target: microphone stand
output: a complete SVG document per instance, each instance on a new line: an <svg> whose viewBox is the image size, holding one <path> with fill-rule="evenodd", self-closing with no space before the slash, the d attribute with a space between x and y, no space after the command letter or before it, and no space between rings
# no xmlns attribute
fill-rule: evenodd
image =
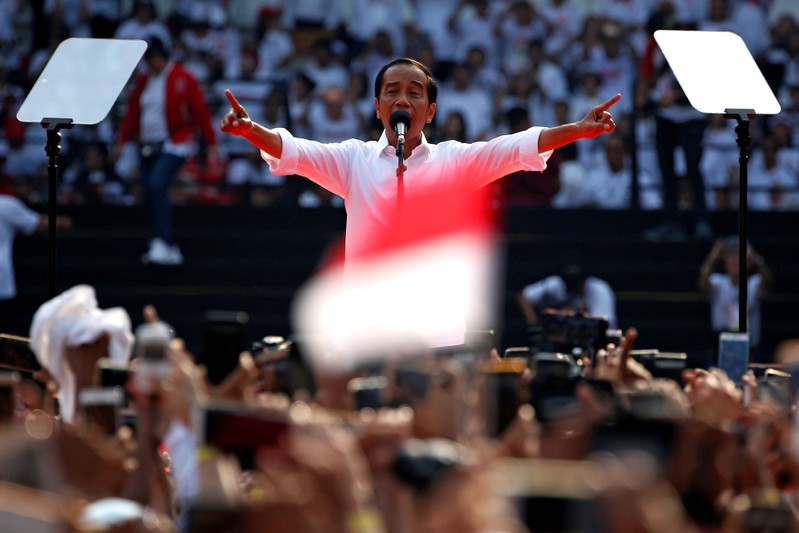
<svg viewBox="0 0 799 533"><path fill-rule="evenodd" d="M398 167L396 172L397 180L397 207L399 211L404 201L404 147L405 135L401 133L398 138L396 154L398 158Z"/></svg>

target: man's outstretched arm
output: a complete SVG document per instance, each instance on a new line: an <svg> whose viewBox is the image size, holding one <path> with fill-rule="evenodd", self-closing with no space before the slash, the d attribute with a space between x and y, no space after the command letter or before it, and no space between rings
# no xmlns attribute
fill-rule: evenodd
<svg viewBox="0 0 799 533"><path fill-rule="evenodd" d="M541 153L553 150L581 139L591 139L605 133L609 133L615 130L616 126L611 114L608 110L621 99L621 94L617 94L605 102L592 108L580 121L548 128L542 131L539 138L539 152Z"/></svg>
<svg viewBox="0 0 799 533"><path fill-rule="evenodd" d="M225 94L232 107L221 120L220 127L223 132L233 135L242 137L259 149L278 159L282 156L282 141L280 136L275 132L251 120L243 106L239 103L230 90L225 89Z"/></svg>

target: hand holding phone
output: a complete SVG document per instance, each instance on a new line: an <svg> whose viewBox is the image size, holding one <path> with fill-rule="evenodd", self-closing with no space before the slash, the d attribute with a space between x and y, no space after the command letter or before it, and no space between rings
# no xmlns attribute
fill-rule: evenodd
<svg viewBox="0 0 799 533"><path fill-rule="evenodd" d="M149 395L156 394L161 382L169 375L170 365L168 357L169 346L172 336L166 328L154 327L140 330L136 340L136 368L134 384L137 391L143 394Z"/></svg>
<svg viewBox="0 0 799 533"><path fill-rule="evenodd" d="M30 339L23 337L7 334L0 334L0 367L15 370L22 372L34 372L38 371L42 368L30 346Z"/></svg>
<svg viewBox="0 0 799 533"><path fill-rule="evenodd" d="M748 333L723 332L719 334L718 357L718 367L725 372L730 379L738 386L743 386L743 376L747 373L749 366L749 350L750 346Z"/></svg>
<svg viewBox="0 0 799 533"><path fill-rule="evenodd" d="M528 364L522 359L493 359L484 361L478 366L478 370L482 375L485 383L484 398L484 413L488 435L498 436L509 426L516 416L519 408L523 404L522 385L522 376Z"/></svg>

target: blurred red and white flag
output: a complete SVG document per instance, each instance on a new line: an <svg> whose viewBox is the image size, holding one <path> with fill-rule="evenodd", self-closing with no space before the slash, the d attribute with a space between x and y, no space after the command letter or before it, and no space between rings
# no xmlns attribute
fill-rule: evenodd
<svg viewBox="0 0 799 533"><path fill-rule="evenodd" d="M293 311L294 327L305 343L305 350L312 363L332 370L347 368L388 355L428 350L437 347L463 345L466 327L490 324L497 262L494 238L494 223L487 189L471 191L451 179L452 183L407 193L399 209L393 197L380 207L387 221L356 257L325 266L298 292Z"/></svg>

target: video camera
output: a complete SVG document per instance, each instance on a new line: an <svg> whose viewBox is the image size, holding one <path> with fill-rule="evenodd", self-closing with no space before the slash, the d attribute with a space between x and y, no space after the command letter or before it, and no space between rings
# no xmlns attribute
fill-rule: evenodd
<svg viewBox="0 0 799 533"><path fill-rule="evenodd" d="M608 329L608 317L591 316L579 311L548 309L541 315L540 327L528 329L530 346L533 351L564 353L572 353L579 351L593 359L597 351L605 347L608 341L607 333Z"/></svg>

